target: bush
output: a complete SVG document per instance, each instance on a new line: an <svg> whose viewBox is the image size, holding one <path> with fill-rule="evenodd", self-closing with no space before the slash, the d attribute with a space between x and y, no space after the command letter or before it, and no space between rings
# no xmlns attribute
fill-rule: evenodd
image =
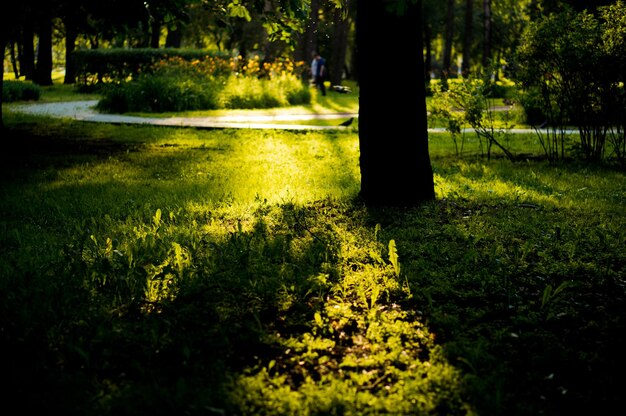
<svg viewBox="0 0 626 416"><path fill-rule="evenodd" d="M158 67L159 62L174 60L189 62L209 60L223 60L228 61L228 57L222 53L203 50L169 49L141 48L131 49L119 48L83 50L75 51L72 56L76 64L78 85L82 89L88 89L95 85L105 83L118 83L131 79L138 74L150 72Z"/></svg>
<svg viewBox="0 0 626 416"><path fill-rule="evenodd" d="M618 145L623 141L624 111L626 100L624 89L624 70L626 66L626 48L623 40L626 33L626 6L621 0L612 5L600 8L597 16L585 11L579 13L567 7L560 13L550 15L530 24L517 51L517 68L515 76L523 91L529 94L530 113L539 110L544 114L548 125L554 129L562 129L570 123L578 127L582 150L585 157L590 160L598 161L604 158L608 132L615 133Z"/></svg>
<svg viewBox="0 0 626 416"><path fill-rule="evenodd" d="M233 75L228 78L224 87L220 94L219 102L221 108L238 109L266 108L279 107L306 103L310 102L310 91L295 75L281 74L280 76L268 79L262 79L251 77Z"/></svg>
<svg viewBox="0 0 626 416"><path fill-rule="evenodd" d="M119 113L132 112L174 112L204 109L217 109L217 86L215 81L208 80L204 83L200 83L193 80L163 75L145 75L134 81L107 86L103 91L103 99L98 103L97 108L102 111Z"/></svg>
<svg viewBox="0 0 626 416"><path fill-rule="evenodd" d="M39 86L31 82L17 81L3 81L3 89L2 96L3 102L8 102L32 100L38 100L41 94L41 90Z"/></svg>
<svg viewBox="0 0 626 416"><path fill-rule="evenodd" d="M266 63L261 65L257 58L245 61L213 59L186 61L180 58L176 58L159 62L136 79L112 84L103 90L103 98L97 106L102 111L122 113L130 111L139 112L172 112L196 110L206 110L222 108L235 109L268 108L309 103L311 96L308 86L304 85L298 76L288 70L296 68L287 66L282 61L275 64Z"/></svg>

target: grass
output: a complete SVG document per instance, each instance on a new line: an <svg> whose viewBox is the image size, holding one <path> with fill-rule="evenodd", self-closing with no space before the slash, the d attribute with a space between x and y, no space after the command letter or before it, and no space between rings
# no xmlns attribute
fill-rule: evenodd
<svg viewBox="0 0 626 416"><path fill-rule="evenodd" d="M625 404L619 382L626 369L625 338L626 193L624 171L580 162L547 163L532 136L513 136L515 151L529 155L524 162L511 163L496 153L489 162L482 156L478 142L467 139L462 157L457 157L448 134L430 135L437 200L414 209L368 209L359 203L358 138L355 132L303 132L184 129L98 125L10 114L4 114L9 131L2 138L16 149L3 153L0 208L0 323L8 404L22 410L88 415L179 414L311 415L316 414L438 414L520 415L607 414Z"/></svg>

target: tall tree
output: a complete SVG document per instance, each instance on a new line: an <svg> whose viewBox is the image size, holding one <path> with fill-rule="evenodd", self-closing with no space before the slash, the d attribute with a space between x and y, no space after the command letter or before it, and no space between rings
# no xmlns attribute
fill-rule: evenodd
<svg viewBox="0 0 626 416"><path fill-rule="evenodd" d="M320 0L310 0L310 11L304 25L304 30L300 37L301 41L299 46L296 50L295 57L296 60L301 60L310 63L312 59L311 57L313 52L318 48L316 37L318 31L320 4Z"/></svg>
<svg viewBox="0 0 626 416"><path fill-rule="evenodd" d="M52 39L52 12L51 5L48 4L41 7L38 12L37 25L38 42L37 55L37 60L36 64L34 82L40 85L47 86L52 85L52 71L53 67L52 48L53 44Z"/></svg>
<svg viewBox="0 0 626 416"><path fill-rule="evenodd" d="M331 85L341 85L345 65L349 30L351 22L349 14L343 12L341 8L335 8L333 11L333 36L331 42L331 52L329 61L330 75L329 73Z"/></svg>
<svg viewBox="0 0 626 416"><path fill-rule="evenodd" d="M492 45L492 19L491 0L483 0L483 55L482 60L483 68L486 69L490 66L491 61Z"/></svg>
<svg viewBox="0 0 626 416"><path fill-rule="evenodd" d="M413 206L435 198L432 168L429 157L426 112L426 91L422 72L424 68L421 9L421 1L403 0L389 1L357 0L356 39L360 94L359 101L359 132L361 187L360 196L367 205ZM381 55L380 44L385 45L385 56L392 57L394 61L385 61ZM402 81L396 85L388 80L394 78Z"/></svg>
<svg viewBox="0 0 626 416"><path fill-rule="evenodd" d="M454 28L455 6L455 0L447 0L445 24L444 45L443 54L442 77L446 78L450 75L451 67L452 62L451 62L453 42L454 40Z"/></svg>
<svg viewBox="0 0 626 416"><path fill-rule="evenodd" d="M31 19L25 19L20 21L20 16L16 16L17 20L21 27L17 28L20 32L21 52L19 53L20 71L20 75L24 76L26 80L33 80L35 76L35 50L34 46L35 30L35 26Z"/></svg>
<svg viewBox="0 0 626 416"><path fill-rule="evenodd" d="M463 42L462 61L462 72L464 76L468 76L470 72L471 64L471 52L473 40L473 0L465 0L465 22Z"/></svg>

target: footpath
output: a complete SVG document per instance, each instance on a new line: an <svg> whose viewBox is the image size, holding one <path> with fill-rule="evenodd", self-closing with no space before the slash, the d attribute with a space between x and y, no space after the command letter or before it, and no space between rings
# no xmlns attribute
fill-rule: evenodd
<svg viewBox="0 0 626 416"><path fill-rule="evenodd" d="M47 103L24 104L13 107L12 111L35 115L65 118L90 122L100 122L114 124L143 124L159 126L205 128L209 129L220 128L286 129L295 130L337 130L349 128L340 123L356 118L359 114L351 113L313 114L278 114L256 115L242 115L207 117L171 117L167 118L143 117L100 113L95 110L96 101L77 101L73 102ZM307 125L300 122L317 119L338 120L336 125Z"/></svg>
<svg viewBox="0 0 626 416"><path fill-rule="evenodd" d="M116 124L137 124L176 127L188 127L205 129L230 128L273 129L298 130L344 130L356 125L358 114L341 112L329 114L276 114L254 115L234 115L207 117L171 117L167 118L145 117L100 113L95 110L96 100L87 101L23 104L12 107L12 111L29 114L63 118L69 118L80 121ZM337 120L337 125L312 125L302 124L303 121L322 120ZM535 129L509 129L508 133L521 134L536 133ZM430 128L428 132L445 132L444 128ZM567 130L567 134L577 134L577 130ZM466 132L473 132L473 129L465 129ZM548 130L539 130L544 133Z"/></svg>

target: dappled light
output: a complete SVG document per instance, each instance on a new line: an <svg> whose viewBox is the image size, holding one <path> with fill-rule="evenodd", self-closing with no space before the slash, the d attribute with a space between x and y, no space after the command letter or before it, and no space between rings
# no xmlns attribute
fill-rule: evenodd
<svg viewBox="0 0 626 416"><path fill-rule="evenodd" d="M106 2L12 2L2 20L3 69L1 128L5 150L0 156L0 341L2 345L5 407L22 413L94 416L265 416L546 416L612 414L626 403L621 381L626 371L626 157L626 4L624 0L564 1L270 1L114 0Z"/></svg>
<svg viewBox="0 0 626 416"><path fill-rule="evenodd" d="M157 210L149 218L128 218L121 223L108 216L92 224L87 241L74 240L83 247L80 256L68 258L68 271L86 270L91 288L89 299L112 313L121 328L134 326L125 316L136 308L144 324L134 330L150 331L150 348L167 351L175 357L214 372L215 362L204 353L207 349L225 358L233 368L232 379L220 387L230 391L221 401L246 413L256 413L272 402L291 413L328 412L351 405L357 412L429 413L441 408L471 413L471 406L463 400L462 373L449 363L434 334L428 328L421 313L403 306L413 290L402 270L402 257L398 254L395 241L382 239L380 224L372 229L367 223L367 210L329 200L297 204L289 203L273 204L259 200L247 203L246 214L218 206L201 216L194 212ZM203 343L204 349L194 348L182 354L174 349L181 343ZM114 384L104 391L103 405L118 398ZM193 322L199 317L207 315L198 328Z"/></svg>
<svg viewBox="0 0 626 416"><path fill-rule="evenodd" d="M580 353L614 357L610 349L592 341L621 327L620 300L607 295L606 284L621 291L624 229L624 172L607 168L529 161L513 163L503 159L459 158L440 136L432 142L437 200L410 210L368 209L358 203L358 138L355 132L286 132L274 130L197 130L124 126L80 128L61 123L48 126L56 138L22 143L27 151L7 162L2 207L7 228L19 230L3 238L14 259L2 267L5 285L17 285L23 270L48 270L45 274L32 273L31 283L4 306L8 315L28 326L15 312L32 303L33 290L52 294L40 300L42 330L59 353L49 365L61 376L67 367L85 368L98 392L97 408L105 414L119 403L136 402L121 389L129 385L152 412L150 397L175 396L177 380L185 379L196 386L170 405L183 410L191 403L234 413L255 413L280 406L288 413L326 413L349 408L358 413L440 413L475 414L478 407L496 413L517 407L512 397L522 397L526 409L541 409L544 395L559 395L561 384L577 397L598 384L608 397L618 392L602 381L600 361L578 375L564 376L572 362L584 366ZM527 345L534 345L537 362L526 362ZM502 402L482 402L495 390L504 397ZM517 383L525 389L511 397L505 386ZM610 317L588 323L599 311L611 311ZM25 373L38 377L37 367L26 366ZM147 380L166 379L157 389ZM543 377L548 370L560 384ZM16 357L24 349L11 344Z"/></svg>
<svg viewBox="0 0 626 416"><path fill-rule="evenodd" d="M493 162L489 164L459 161L448 165L438 173L434 175L437 197L443 199L469 198L494 204L512 204L529 208L558 208L595 210L600 208L608 210L619 210L620 202L626 198L626 193L613 189L612 183L624 181L624 175L620 172L607 172L602 176L590 176L588 170L577 171L563 167L546 165L544 170L527 166L508 166L504 172L502 166L508 162Z"/></svg>

